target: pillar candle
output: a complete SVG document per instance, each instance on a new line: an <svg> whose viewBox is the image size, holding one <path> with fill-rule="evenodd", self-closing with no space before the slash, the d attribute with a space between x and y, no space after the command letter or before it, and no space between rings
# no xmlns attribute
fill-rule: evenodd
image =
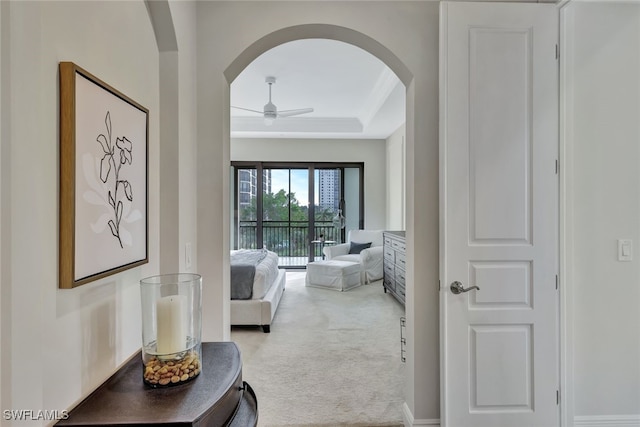
<svg viewBox="0 0 640 427"><path fill-rule="evenodd" d="M156 303L157 327L157 350L158 354L170 354L180 352L186 350L186 328L185 322L186 300L185 296L175 295L163 297L158 299Z"/></svg>

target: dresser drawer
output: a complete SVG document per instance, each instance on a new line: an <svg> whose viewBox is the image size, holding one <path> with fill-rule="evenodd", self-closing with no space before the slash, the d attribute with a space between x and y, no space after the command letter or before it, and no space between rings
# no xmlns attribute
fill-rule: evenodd
<svg viewBox="0 0 640 427"><path fill-rule="evenodd" d="M396 240L393 240L391 243L392 248L398 251L405 252L406 252L406 246L405 242L400 241Z"/></svg>
<svg viewBox="0 0 640 427"><path fill-rule="evenodd" d="M384 273L383 278L384 289L389 291L394 298L404 305L405 303L405 291L406 281L405 277L406 261L406 246L404 232L400 231L390 231L384 233L383 264Z"/></svg>
<svg viewBox="0 0 640 427"><path fill-rule="evenodd" d="M385 246L384 249L384 260L390 263L393 264L396 262L395 255L396 257L396 253L394 250L387 246Z"/></svg>
<svg viewBox="0 0 640 427"><path fill-rule="evenodd" d="M396 291L396 287L395 282L392 278L388 278L386 275L383 281L385 287L390 290L395 292Z"/></svg>
<svg viewBox="0 0 640 427"><path fill-rule="evenodd" d="M395 252L395 263L396 265L404 270L406 270L406 257L405 253L397 252Z"/></svg>
<svg viewBox="0 0 640 427"><path fill-rule="evenodd" d="M395 268L393 264L384 264L384 275L392 278L395 278Z"/></svg>
<svg viewBox="0 0 640 427"><path fill-rule="evenodd" d="M405 273L405 271L399 268L395 268L395 281L400 285L404 287L406 282Z"/></svg>

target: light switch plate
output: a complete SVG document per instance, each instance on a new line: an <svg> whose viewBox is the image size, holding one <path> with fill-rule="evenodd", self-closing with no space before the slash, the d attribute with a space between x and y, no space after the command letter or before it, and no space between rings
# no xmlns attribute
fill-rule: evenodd
<svg viewBox="0 0 640 427"><path fill-rule="evenodd" d="M633 243L631 239L618 239L618 261L632 261L633 255Z"/></svg>

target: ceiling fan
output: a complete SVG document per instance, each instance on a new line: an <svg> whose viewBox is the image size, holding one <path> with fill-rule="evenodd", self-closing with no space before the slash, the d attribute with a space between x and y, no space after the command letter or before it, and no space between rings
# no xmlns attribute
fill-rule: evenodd
<svg viewBox="0 0 640 427"><path fill-rule="evenodd" d="M263 111L260 111L246 108L231 106L233 108L256 113L263 115L266 125L271 125L276 118L283 117L289 117L309 113L315 110L312 108L307 108L278 111L276 105L272 104L271 95L272 86L276 81L276 77L268 76L265 80L269 88L269 99L268 103L264 105Z"/></svg>

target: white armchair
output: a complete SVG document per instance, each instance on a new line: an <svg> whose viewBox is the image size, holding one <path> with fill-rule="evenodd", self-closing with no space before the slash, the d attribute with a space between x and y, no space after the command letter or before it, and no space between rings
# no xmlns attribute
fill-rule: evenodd
<svg viewBox="0 0 640 427"><path fill-rule="evenodd" d="M366 283L376 280L382 279L383 275L383 230L350 230L348 234L348 243L345 243L332 246L326 246L322 249L326 259L331 260L338 260L355 262L361 265L363 280ZM358 253L350 253L351 243L371 243L370 247L362 250Z"/></svg>

